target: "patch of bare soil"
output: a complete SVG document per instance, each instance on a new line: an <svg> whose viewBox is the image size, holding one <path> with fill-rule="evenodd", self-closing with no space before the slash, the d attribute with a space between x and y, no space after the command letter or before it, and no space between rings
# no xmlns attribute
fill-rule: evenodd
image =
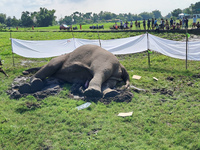
<svg viewBox="0 0 200 150"><path fill-rule="evenodd" d="M196 74L192 76L195 78L200 78L200 74Z"/></svg>
<svg viewBox="0 0 200 150"><path fill-rule="evenodd" d="M151 90L154 92L152 93L158 93L158 92L164 95L168 95L172 96L173 95L173 91L171 90L169 90L165 88L160 88L162 89L155 89Z"/></svg>
<svg viewBox="0 0 200 150"><path fill-rule="evenodd" d="M173 79L175 78L170 76L166 78L167 80L171 81L175 80Z"/></svg>
<svg viewBox="0 0 200 150"><path fill-rule="evenodd" d="M44 89L43 87L41 91L39 91L32 93L26 93L26 88L27 88L29 83L30 77L25 76L22 76L15 78L10 89L7 92L10 96L11 99L18 99L22 97L26 97L27 95L31 95L35 97L37 100L41 100L49 96L52 96L57 94L63 89L63 85L66 83L61 80L54 78L49 78L44 81ZM77 84L73 84L71 87L69 95L66 95L67 97L79 100L83 100L88 101L90 100L95 101L99 101L105 104L108 104L113 101L118 102L130 102L132 99L133 95L130 91L126 90L122 90L118 89L116 90L120 93L119 94L112 97L102 98L90 98L84 97L83 92L85 90L81 85ZM39 107L34 105L36 104L29 104L28 102L27 107L27 108L32 107ZM26 86L21 86L21 85L25 85Z"/></svg>

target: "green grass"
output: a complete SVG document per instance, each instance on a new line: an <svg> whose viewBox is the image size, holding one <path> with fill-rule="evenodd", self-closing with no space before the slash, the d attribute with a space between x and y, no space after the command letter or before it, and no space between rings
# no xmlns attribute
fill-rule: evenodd
<svg viewBox="0 0 200 150"><path fill-rule="evenodd" d="M79 111L74 108L86 102L71 99L66 96L69 92L70 85L66 85L65 89L55 96L51 96L40 101L31 96L24 97L18 100L9 99L9 95L6 94L6 90L10 88L12 82L15 77L22 75L21 73L24 69L44 65L51 59L30 59L15 55L15 68L12 64L12 58L10 38L10 33L5 32L1 32L0 37L0 55L4 62L3 68L9 76L9 78L4 77L2 73L0 76L0 149L4 150L41 149L68 149L73 150L82 149L107 149L112 150L131 149L180 150L184 149L196 150L200 149L200 79L194 76L200 73L199 61L188 61L188 70L185 69L185 61L168 57L154 52L151 55L151 68L148 67L148 57L146 52L130 55L118 56L119 60L126 68L130 76L137 75L143 76L140 80L135 80L131 78L131 84L140 88L148 90L145 94L144 92L137 93L133 91L134 97L130 103L119 103L113 102L108 105L105 105L99 102L93 103L89 108ZM61 32L32 32L12 32L12 38L31 40L47 40L71 38L73 37L71 33ZM101 39L112 39L129 37L141 34L142 33L100 33ZM76 38L98 39L98 33L73 33ZM167 34L155 34L158 36L170 39L174 38L178 40L183 38L185 34L175 34L169 33ZM133 110L133 116L124 118L118 117L117 114L121 112L129 112ZM21 65L21 60L28 60L37 61L34 63L26 64L26 66ZM162 94L161 89L165 89L168 94ZM168 77L173 77L173 81L168 80ZM158 81L153 80L153 77L159 78Z"/></svg>

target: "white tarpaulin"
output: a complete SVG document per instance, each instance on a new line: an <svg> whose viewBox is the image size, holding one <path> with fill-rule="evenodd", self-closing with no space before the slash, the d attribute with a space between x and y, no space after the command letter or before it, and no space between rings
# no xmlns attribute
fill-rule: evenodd
<svg viewBox="0 0 200 150"><path fill-rule="evenodd" d="M21 56L31 58L44 58L58 56L67 53L71 52L75 49L74 45L74 41L73 39L57 40L36 41L31 41L15 39L11 39L12 41L12 47L13 53L15 53Z"/></svg>
<svg viewBox="0 0 200 150"><path fill-rule="evenodd" d="M164 55L175 58L182 59L186 59L186 42L174 41L161 38L157 37L158 36L154 36L150 34L149 35L149 49L163 54ZM188 42L188 50L187 54L188 60L200 60L200 41L196 41L198 42Z"/></svg>
<svg viewBox="0 0 200 150"><path fill-rule="evenodd" d="M125 54L136 53L145 51L149 49L163 54L170 57L182 59L186 59L186 42L175 41L163 39L153 35L149 34L143 34L138 36L126 38L109 40L96 40L78 39L76 38L60 40L42 41L29 41L16 39L12 39L12 48L13 52L24 57L35 58L41 58L58 56L67 53L71 52L77 48L83 45L89 44L98 45L101 43L101 47L109 51L114 54ZM196 42L188 42L188 60L200 60L200 41Z"/></svg>
<svg viewBox="0 0 200 150"><path fill-rule="evenodd" d="M15 53L19 55L24 57L35 58L41 58L57 56L67 53L71 52L77 48L83 45L90 44L96 45L100 45L99 40L95 40L79 39L75 38L73 39L60 40L42 41L30 41L15 39L11 39L12 41L12 45L13 53ZM133 37L119 39L107 40L101 40L101 47L109 51L114 54L127 54L141 52L147 50L147 40L146 33L142 35Z"/></svg>

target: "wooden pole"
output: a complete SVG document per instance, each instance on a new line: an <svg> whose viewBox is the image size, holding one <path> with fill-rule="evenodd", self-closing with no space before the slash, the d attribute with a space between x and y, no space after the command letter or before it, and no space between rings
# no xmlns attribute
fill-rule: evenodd
<svg viewBox="0 0 200 150"><path fill-rule="evenodd" d="M98 32L99 42L101 48L101 43L99 34L99 30Z"/></svg>
<svg viewBox="0 0 200 150"><path fill-rule="evenodd" d="M188 54L188 32L186 28L186 69L187 71L187 66Z"/></svg>
<svg viewBox="0 0 200 150"><path fill-rule="evenodd" d="M13 46L12 49L12 53L13 65L15 67L14 57L13 48ZM11 45L12 46L12 35L10 31L10 35Z"/></svg>
<svg viewBox="0 0 200 150"><path fill-rule="evenodd" d="M147 36L147 46L148 58L148 65L150 69L150 59L149 46L149 37L148 32L146 32Z"/></svg>
<svg viewBox="0 0 200 150"><path fill-rule="evenodd" d="M74 39L74 35L72 30L71 32L72 32L73 39Z"/></svg>

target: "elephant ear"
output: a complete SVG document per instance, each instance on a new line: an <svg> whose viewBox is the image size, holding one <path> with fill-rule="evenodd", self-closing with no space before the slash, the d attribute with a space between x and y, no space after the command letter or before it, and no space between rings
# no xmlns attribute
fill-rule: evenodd
<svg viewBox="0 0 200 150"><path fill-rule="evenodd" d="M125 88L128 88L130 85L130 78L128 73L124 66L121 64L120 64L122 72L121 78L122 78L125 83Z"/></svg>

